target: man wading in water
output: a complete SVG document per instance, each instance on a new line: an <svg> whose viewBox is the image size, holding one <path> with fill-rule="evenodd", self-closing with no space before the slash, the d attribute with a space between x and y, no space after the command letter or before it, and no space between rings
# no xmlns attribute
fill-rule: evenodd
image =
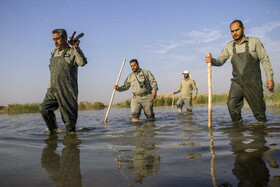
<svg viewBox="0 0 280 187"><path fill-rule="evenodd" d="M133 72L128 76L123 86L114 85L114 89L120 92L125 91L132 87L132 92L133 96L131 100L131 113L132 121L135 122L139 121L139 116L140 118L142 107L148 120L154 120L153 103L153 101L156 97L158 88L157 83L154 77L151 73L150 71L142 69L139 66L137 59L133 59L130 61L130 65Z"/></svg>
<svg viewBox="0 0 280 187"><path fill-rule="evenodd" d="M231 23L230 28L233 40L226 44L220 55L217 59L213 58L212 57L211 53L205 57L205 62L210 63L214 66L222 66L230 57L233 68L233 77L228 99L227 103L229 112L232 120L235 124L242 124L243 122L241 114L241 109L243 106L243 102L244 96L252 110L255 117L258 121L265 122L266 118L265 111L266 107L265 103L263 99L263 91L260 66L261 61L267 78L266 88L272 92L274 88L273 73L270 61L268 56L262 44L258 38L254 37L245 37L243 24L240 20L236 20Z"/></svg>
<svg viewBox="0 0 280 187"><path fill-rule="evenodd" d="M40 105L40 111L45 122L50 132L51 133L56 131L57 127L56 119L55 115L53 111L59 107L61 114L62 119L66 126L67 131L71 132L75 131L76 123L78 115L78 105L77 103L78 91L77 74L78 66L83 66L87 64L87 60L78 46L80 42L79 40L70 47L67 42L67 32L63 29L57 29L53 31L52 30L53 38L56 47L51 54L50 64L49 67L51 75L49 84L46 95L44 101Z"/></svg>
<svg viewBox="0 0 280 187"><path fill-rule="evenodd" d="M182 73L184 75L184 79L181 80L180 85L177 91L173 92L173 96L174 95L177 93L181 92L181 95L177 103L178 112L181 113L182 111L183 106L185 105L187 109L187 112L192 112L192 99L196 99L198 89L197 89L195 81L190 78L190 75L188 71L187 70ZM194 95L192 98L192 92L194 89Z"/></svg>

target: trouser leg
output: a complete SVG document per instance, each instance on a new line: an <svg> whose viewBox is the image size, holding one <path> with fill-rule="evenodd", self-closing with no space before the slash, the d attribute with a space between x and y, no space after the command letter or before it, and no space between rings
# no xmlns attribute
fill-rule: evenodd
<svg viewBox="0 0 280 187"><path fill-rule="evenodd" d="M232 121L236 124L241 124L243 123L241 113L241 108L243 107L244 103L243 98L244 100L244 95L242 87L240 85L233 81L231 85L230 92L229 90L229 95L227 104L230 116L231 116Z"/></svg>
<svg viewBox="0 0 280 187"><path fill-rule="evenodd" d="M153 106L153 100L151 95L148 95L141 98L142 101L141 102L144 112L144 113L148 120L154 120L155 116L154 117Z"/></svg>
<svg viewBox="0 0 280 187"><path fill-rule="evenodd" d="M184 98L184 101L187 111L190 112L192 111L192 98Z"/></svg>
<svg viewBox="0 0 280 187"><path fill-rule="evenodd" d="M75 131L76 127L76 123L78 115L78 106L77 101L75 96L70 94L70 92L68 93L58 93L58 99L59 107L61 114L62 120L64 123L68 132L69 130L70 132Z"/></svg>
<svg viewBox="0 0 280 187"><path fill-rule="evenodd" d="M265 102L263 99L263 92L262 83L261 81L257 81L253 83L255 84L250 84L245 87L244 89L245 97L255 117L258 121L265 122L266 120L266 113L265 115L266 106Z"/></svg>
<svg viewBox="0 0 280 187"><path fill-rule="evenodd" d="M131 101L131 117L134 119L139 119L140 115L141 117L141 112L142 106L138 100L138 97L133 97Z"/></svg>
<svg viewBox="0 0 280 187"><path fill-rule="evenodd" d="M42 116L42 117L46 124L50 132L54 132L53 131L58 128L57 127L56 119L55 115L53 111L57 109L58 108L58 104L57 99L56 99L52 90L48 89L47 93L46 94L45 98L41 104L40 105L40 112Z"/></svg>
<svg viewBox="0 0 280 187"><path fill-rule="evenodd" d="M184 105L184 101L182 97L180 96L178 100L176 105L177 107L177 109L182 109L183 105Z"/></svg>

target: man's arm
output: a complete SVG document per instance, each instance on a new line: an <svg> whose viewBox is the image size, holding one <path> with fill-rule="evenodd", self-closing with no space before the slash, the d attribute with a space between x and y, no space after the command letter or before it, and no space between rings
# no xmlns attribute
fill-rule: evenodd
<svg viewBox="0 0 280 187"><path fill-rule="evenodd" d="M148 77L150 85L151 83L152 91L152 97L154 100L157 96L157 93L158 87L156 79L154 77L150 71L146 71L148 72Z"/></svg>
<svg viewBox="0 0 280 187"><path fill-rule="evenodd" d="M192 85L194 92L194 97L196 97L198 92L198 91L195 81L193 79Z"/></svg>
<svg viewBox="0 0 280 187"><path fill-rule="evenodd" d="M215 59L216 58L212 58L211 64L213 65L211 66L221 66L228 60L229 56L228 50L227 50L225 46L221 53L219 57Z"/></svg>
<svg viewBox="0 0 280 187"><path fill-rule="evenodd" d="M178 89L174 92L173 93L174 95L180 92L181 92L182 86L182 81L181 81Z"/></svg>
<svg viewBox="0 0 280 187"><path fill-rule="evenodd" d="M255 42L256 47L256 51L258 58L261 62L262 64L267 78L266 85L265 84L266 88L270 91L273 91L274 89L273 72L271 64L268 56L262 44L258 38L256 38Z"/></svg>
<svg viewBox="0 0 280 187"><path fill-rule="evenodd" d="M85 66L83 65L87 64L87 59L84 55L82 51L79 46L75 46L73 49L75 64L77 64L79 66Z"/></svg>
<svg viewBox="0 0 280 187"><path fill-rule="evenodd" d="M270 60L262 44L259 39L256 39L256 51L257 55L263 66L267 79L268 80L273 80L273 72Z"/></svg>
<svg viewBox="0 0 280 187"><path fill-rule="evenodd" d="M129 79L129 78L128 76L124 83L125 84L119 87L116 85L114 86L114 90L115 89L120 92L125 91L129 89L131 85Z"/></svg>
<svg viewBox="0 0 280 187"><path fill-rule="evenodd" d="M154 77L150 71L148 71L148 78L150 83L152 87L152 93L157 93L158 87L156 79Z"/></svg>

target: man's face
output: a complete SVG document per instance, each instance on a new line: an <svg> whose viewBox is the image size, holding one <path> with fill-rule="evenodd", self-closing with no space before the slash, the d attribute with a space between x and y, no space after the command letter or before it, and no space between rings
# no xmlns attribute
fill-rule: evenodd
<svg viewBox="0 0 280 187"><path fill-rule="evenodd" d="M183 74L185 79L187 79L189 76L189 74L184 74L186 73Z"/></svg>
<svg viewBox="0 0 280 187"><path fill-rule="evenodd" d="M131 62L130 65L133 72L137 72L139 68L139 65L135 62Z"/></svg>
<svg viewBox="0 0 280 187"><path fill-rule="evenodd" d="M59 33L54 33L53 36L53 40L57 49L61 49L65 47L67 44L67 37L61 37Z"/></svg>
<svg viewBox="0 0 280 187"><path fill-rule="evenodd" d="M234 22L231 26L231 28L230 26L232 36L234 39L234 40L238 41L242 39L244 35L244 27L241 28L239 23L238 22Z"/></svg>

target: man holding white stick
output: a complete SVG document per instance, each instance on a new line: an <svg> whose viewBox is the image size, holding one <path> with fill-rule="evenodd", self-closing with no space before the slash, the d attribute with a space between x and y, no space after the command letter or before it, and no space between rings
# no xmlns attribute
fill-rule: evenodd
<svg viewBox="0 0 280 187"><path fill-rule="evenodd" d="M177 94L177 93L181 92L181 95L178 100L177 103L178 112L181 113L184 105L186 106L187 112L192 112L192 99L196 99L197 94L198 90L195 81L191 79L190 74L188 70L186 70L182 73L184 77L182 80L181 80L179 88L174 92L173 91L173 95ZM192 93L194 90L194 94L192 97Z"/></svg>
<svg viewBox="0 0 280 187"><path fill-rule="evenodd" d="M265 103L263 99L263 86L261 76L260 62L262 62L263 67L266 74L267 80L265 85L268 90L272 92L274 88L273 73L270 61L268 56L262 44L258 38L254 37L247 37L243 34L245 29L241 20L234 20L230 25L231 34L234 40L233 40L226 44L220 55L217 59L213 58L211 54L205 57L205 62L210 63L214 66L221 66L230 58L233 67L233 71L232 73L233 77L227 104L230 115L234 124L242 124L243 122L241 114L241 109L243 106L243 102L244 96L252 110L255 117L258 121L265 122L266 118L265 111L266 107Z"/></svg>
<svg viewBox="0 0 280 187"><path fill-rule="evenodd" d="M128 76L123 86L114 85L114 89L120 92L125 91L132 87L132 92L133 96L131 102L131 113L132 121L135 122L139 121L139 116L140 118L142 107L148 120L154 120L153 104L153 100L156 98L158 89L157 82L151 72L140 68L137 59L133 59L130 61L130 65L133 72Z"/></svg>

